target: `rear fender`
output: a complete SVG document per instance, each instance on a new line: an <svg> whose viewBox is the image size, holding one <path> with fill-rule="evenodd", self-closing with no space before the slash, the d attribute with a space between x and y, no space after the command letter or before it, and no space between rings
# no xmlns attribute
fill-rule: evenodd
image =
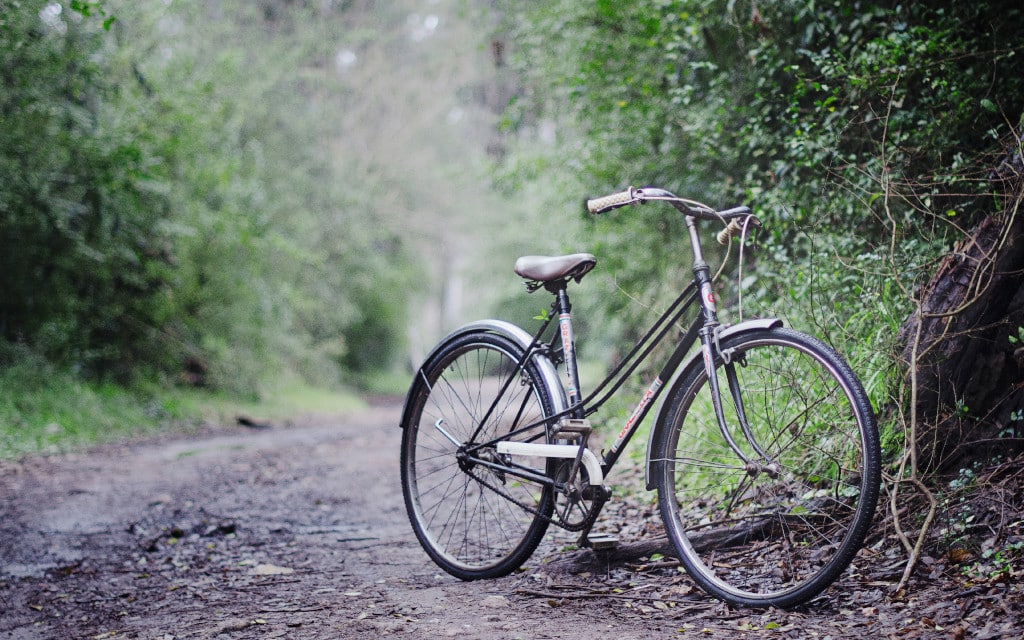
<svg viewBox="0 0 1024 640"><path fill-rule="evenodd" d="M502 320L488 319L469 323L454 330L437 344L414 374L413 387L415 383L415 378L421 375L423 369L449 341L467 334L481 332L498 334L511 340L525 351L529 349L532 342L532 336L518 326ZM568 407L564 390L560 382L555 366L547 356L539 353L534 356L541 379L541 383L551 399L556 413L561 413ZM402 426L406 423L405 416L408 412L412 394L407 395L403 412Z"/></svg>

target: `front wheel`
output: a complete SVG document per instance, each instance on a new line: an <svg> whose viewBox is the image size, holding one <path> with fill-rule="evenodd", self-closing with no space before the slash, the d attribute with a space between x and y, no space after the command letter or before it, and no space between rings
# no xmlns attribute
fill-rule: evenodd
<svg viewBox="0 0 1024 640"><path fill-rule="evenodd" d="M538 422L542 427L507 439L528 440L546 436L543 421L555 413L553 402L536 362L531 359L517 369L523 351L516 343L501 335L480 331L457 336L439 348L417 373L410 390L402 420L401 479L407 512L416 535L428 555L445 571L463 580L501 577L515 570L532 554L546 531L554 506L552 487L501 471L501 465L508 463L491 447L472 450L474 444L487 443ZM535 467L538 476L551 471L546 459L526 460L520 464Z"/></svg>
<svg viewBox="0 0 1024 640"><path fill-rule="evenodd" d="M862 544L876 507L880 480L880 455L877 428L866 394L851 370L835 351L814 338L785 328L752 331L723 340L721 347L731 363L715 362L731 446L716 418L703 361L698 361L684 372L655 435L652 461L662 518L682 564L701 587L727 602L747 606L794 606L819 594L846 568ZM741 398L742 411L737 411L736 394ZM742 428L742 415L749 428Z"/></svg>

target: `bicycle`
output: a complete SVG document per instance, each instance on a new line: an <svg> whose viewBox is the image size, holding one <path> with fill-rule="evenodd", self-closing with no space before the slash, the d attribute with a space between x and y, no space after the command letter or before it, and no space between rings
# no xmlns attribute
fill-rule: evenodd
<svg viewBox="0 0 1024 640"><path fill-rule="evenodd" d="M791 607L813 598L829 586L852 561L870 527L879 493L880 455L876 423L864 389L846 362L831 347L772 318L749 320L728 327L719 322L710 269L703 256L697 221L719 221L726 226L717 236L723 244L761 224L746 206L720 211L659 188L632 189L586 202L591 213L602 213L634 203L665 201L685 215L693 257L693 279L618 365L585 397L580 388L568 287L593 269L597 260L589 253L517 259L514 269L532 292L544 288L555 298L535 335L503 320L485 320L466 324L442 339L415 374L402 412L401 477L405 504L415 535L431 559L447 572L463 580L494 578L516 571L535 550L551 523L579 534L580 547L599 547L610 541L590 532L611 492L604 481L656 401L663 396L646 445L646 489L657 490L661 518L682 566L703 590L733 605ZM600 458L588 448L592 427L589 420L691 310L694 317L609 448Z"/></svg>

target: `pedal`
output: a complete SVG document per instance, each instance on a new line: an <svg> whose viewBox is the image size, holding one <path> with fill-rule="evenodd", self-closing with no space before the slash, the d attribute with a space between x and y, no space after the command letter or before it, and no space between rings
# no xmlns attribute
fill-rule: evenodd
<svg viewBox="0 0 1024 640"><path fill-rule="evenodd" d="M586 536L586 541L590 547L597 551L613 549L617 547L619 539L618 537L610 534L602 533L599 533Z"/></svg>

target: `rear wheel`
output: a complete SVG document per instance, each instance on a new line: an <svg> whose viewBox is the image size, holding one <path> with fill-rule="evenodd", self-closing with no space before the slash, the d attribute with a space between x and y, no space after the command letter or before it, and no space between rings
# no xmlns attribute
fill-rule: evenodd
<svg viewBox="0 0 1024 640"><path fill-rule="evenodd" d="M458 336L439 349L418 372L410 390L402 422L401 475L406 508L416 536L431 558L445 571L463 580L499 577L515 570L533 553L547 529L554 502L552 488L488 467L464 455L471 444L490 441L555 414L552 401L533 360L516 369L523 350L513 341L493 333L479 332ZM516 461L544 473L548 465L547 460L516 457ZM505 462L491 447L474 452L477 460ZM524 440L545 432L540 428L511 439Z"/></svg>
<svg viewBox="0 0 1024 640"><path fill-rule="evenodd" d="M747 606L792 606L820 594L848 565L862 543L873 516L879 490L879 445L876 425L865 392L851 370L833 350L814 338L784 328L749 332L723 341L721 350L730 355L731 364L715 363L730 436L749 462L744 463L722 433L716 419L703 361L686 370L655 437L653 462L664 524L685 568L704 589L726 601ZM745 434L730 389L730 379L740 391L749 434Z"/></svg>

